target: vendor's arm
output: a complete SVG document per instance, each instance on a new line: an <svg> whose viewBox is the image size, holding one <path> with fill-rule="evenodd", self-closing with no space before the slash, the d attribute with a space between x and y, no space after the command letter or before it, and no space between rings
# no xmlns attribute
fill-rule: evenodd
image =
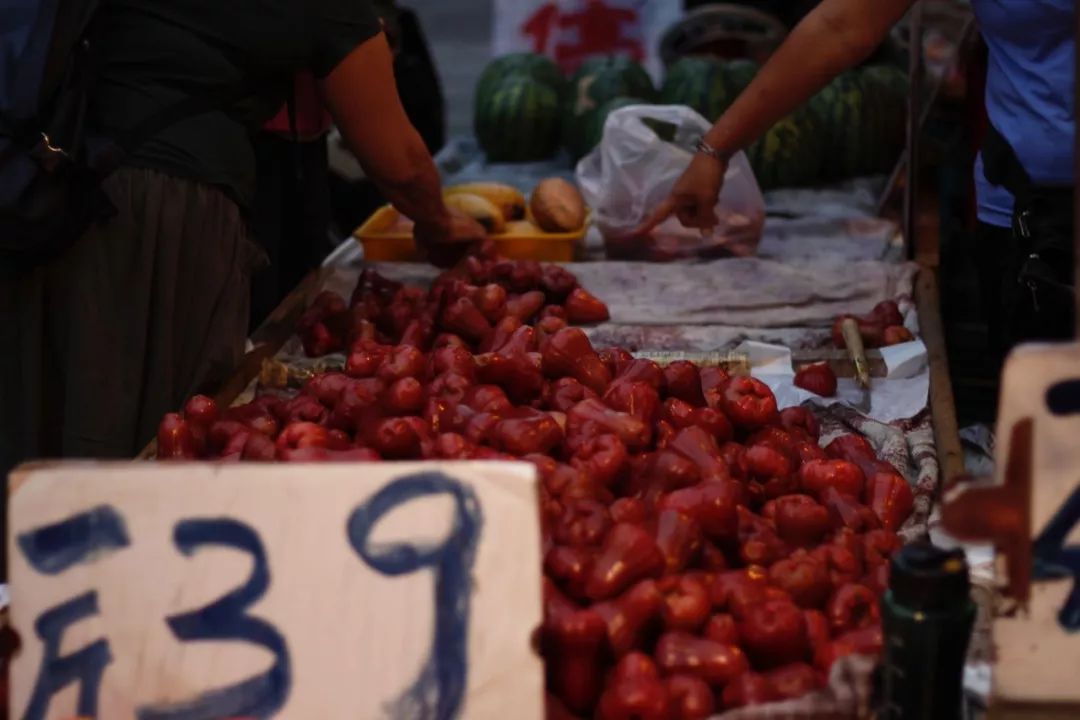
<svg viewBox="0 0 1080 720"><path fill-rule="evenodd" d="M416 222L416 238L424 244L475 241L483 238L484 232L480 225L466 216L448 211L443 201L438 171L422 139L409 120L401 103L394 78L392 55L384 34L380 33L354 48L320 83L328 107L349 148L386 198L402 213Z"/></svg>
<svg viewBox="0 0 1080 720"><path fill-rule="evenodd" d="M691 227L710 227L716 224L714 210L726 167L724 159L747 147L777 122L799 107L838 74L862 61L878 46L916 0L824 0L791 33L732 106L719 118L703 140L722 157L697 154L669 197L639 231L646 232L671 215L676 214L684 225Z"/></svg>

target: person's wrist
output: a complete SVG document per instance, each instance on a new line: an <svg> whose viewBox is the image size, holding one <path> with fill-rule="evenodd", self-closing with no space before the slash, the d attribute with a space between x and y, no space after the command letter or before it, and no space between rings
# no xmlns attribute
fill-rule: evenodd
<svg viewBox="0 0 1080 720"><path fill-rule="evenodd" d="M727 164L730 160L734 153L728 151L713 145L706 138L702 138L698 142L695 147L696 154L713 159L723 164Z"/></svg>

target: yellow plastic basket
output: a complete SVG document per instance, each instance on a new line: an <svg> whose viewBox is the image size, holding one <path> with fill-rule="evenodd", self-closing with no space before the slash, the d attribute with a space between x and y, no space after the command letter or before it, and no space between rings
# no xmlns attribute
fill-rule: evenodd
<svg viewBox="0 0 1080 720"><path fill-rule="evenodd" d="M512 259L528 259L550 262L571 262L579 256L583 249L589 221L579 230L567 233L547 233L528 220L508 222L506 232L490 236L502 256ZM413 223L390 205L378 208L363 225L354 232L354 237L363 245L365 259L374 262L412 262L422 260L416 250L412 229Z"/></svg>

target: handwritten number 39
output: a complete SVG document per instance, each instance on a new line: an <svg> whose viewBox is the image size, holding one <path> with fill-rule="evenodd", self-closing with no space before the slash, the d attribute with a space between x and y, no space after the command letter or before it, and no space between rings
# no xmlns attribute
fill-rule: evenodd
<svg viewBox="0 0 1080 720"><path fill-rule="evenodd" d="M386 708L391 717L431 720L451 720L459 715L467 684L467 645L472 571L482 523L481 509L473 491L441 473L418 473L390 483L352 513L346 527L351 546L369 566L383 575L396 576L431 568L435 575L435 633L430 655L415 682ZM206 546L231 548L251 555L253 569L244 583L203 608L166 618L175 638L185 642L247 642L268 650L275 659L269 670L231 686L209 691L184 701L142 706L137 711L138 720L212 720L229 717L271 718L285 706L291 687L290 658L285 638L273 625L247 613L265 594L271 584L266 553L257 532L248 525L229 518L181 520L174 529L174 544L187 557ZM43 612L34 627L44 646L42 664L23 719L39 720L46 715L51 698L70 684L79 684L78 714L96 718L102 676L112 657L106 637L68 655L60 655L65 629L98 613L97 592L90 592ZM112 508L103 507L22 535L19 546L33 567L44 574L57 574L80 562L91 562L130 546L121 517ZM368 536L385 514L415 499L448 494L454 501L453 529L441 544L428 546L406 543L373 546Z"/></svg>

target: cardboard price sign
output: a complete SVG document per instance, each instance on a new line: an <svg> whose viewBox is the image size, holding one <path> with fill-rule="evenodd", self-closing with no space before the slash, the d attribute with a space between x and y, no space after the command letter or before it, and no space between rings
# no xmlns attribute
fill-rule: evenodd
<svg viewBox="0 0 1080 720"><path fill-rule="evenodd" d="M542 617L539 530L534 467L519 463L396 463L295 466L57 464L26 468L13 474L9 492L11 619L23 642L11 670L11 716L33 720L79 716L125 720L197 720L235 717L329 719L338 718L543 718L543 669L529 642Z"/></svg>
<svg viewBox="0 0 1080 720"><path fill-rule="evenodd" d="M549 55L566 73L573 73L589 56L601 54L622 55L643 63L656 81L662 77L662 64L657 51L664 31L683 16L682 4L668 0L496 0L493 51L496 56L517 52L532 52Z"/></svg>
<svg viewBox="0 0 1080 720"><path fill-rule="evenodd" d="M997 430L996 477L992 486L970 488L947 500L942 516L947 529L959 537L994 541L999 558L1005 595L1018 605L1017 612L1000 614L992 623L995 648L994 699L1010 703L1068 703L1080 701L1080 686L1074 681L1080 663L1080 482L1080 344L1063 345L1024 346L1014 351L1005 365Z"/></svg>

